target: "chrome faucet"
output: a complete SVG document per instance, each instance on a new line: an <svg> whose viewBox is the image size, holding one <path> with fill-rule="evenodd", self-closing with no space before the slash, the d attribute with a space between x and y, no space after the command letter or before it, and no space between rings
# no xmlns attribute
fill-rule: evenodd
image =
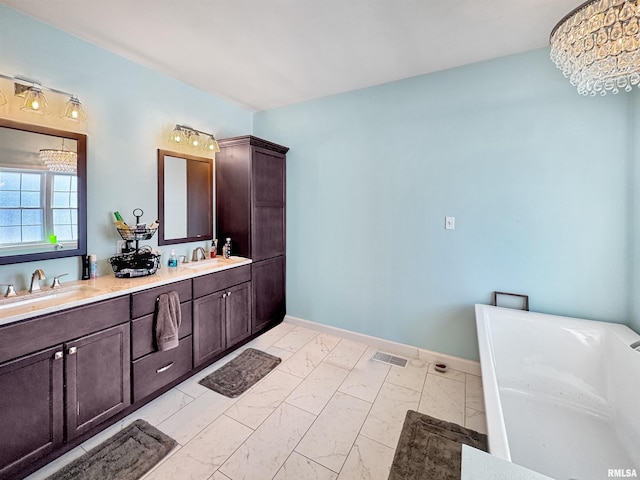
<svg viewBox="0 0 640 480"><path fill-rule="evenodd" d="M202 256L202 260L204 260L206 259L206 255L204 250L202 247L198 247L193 250L192 259L190 260L194 261L194 262L199 260L198 256L198 252L201 252Z"/></svg>
<svg viewBox="0 0 640 480"><path fill-rule="evenodd" d="M51 287L51 289L54 289L62 287L59 279L64 276L68 275L68 273L65 273L54 277Z"/></svg>
<svg viewBox="0 0 640 480"><path fill-rule="evenodd" d="M0 286L4 286L8 287L4 295L5 298L8 298L17 296L14 286L12 283L8 283L10 284L0 284Z"/></svg>
<svg viewBox="0 0 640 480"><path fill-rule="evenodd" d="M46 278L44 273L42 269L37 269L37 270L33 272L31 280L31 285L29 289L29 293L33 293L41 290L39 282L40 280L44 280Z"/></svg>

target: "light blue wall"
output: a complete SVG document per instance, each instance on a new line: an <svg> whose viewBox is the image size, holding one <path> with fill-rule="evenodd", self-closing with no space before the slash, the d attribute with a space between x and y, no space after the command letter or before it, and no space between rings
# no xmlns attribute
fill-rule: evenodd
<svg viewBox="0 0 640 480"><path fill-rule="evenodd" d="M88 250L98 255L101 273L109 272L109 266L105 259L115 253L115 241L119 238L112 224L114 210L120 211L128 220L133 221L132 210L138 207L145 211L144 221L152 222L157 216L157 148L168 148L165 132L175 123L183 123L205 131L214 132L218 138L252 133L252 113L168 77L125 59L0 5L0 72L39 80L44 85L76 93L85 106L89 118L86 131L88 138ZM37 267L43 268L48 277L66 272L70 272L70 279L77 279L80 273L80 260L73 258L0 267L0 283L15 281L17 288L25 288L31 272ZM0 107L0 116L11 118L6 107ZM178 245L178 253L186 252L192 245ZM157 245L157 236L146 244Z"/></svg>
<svg viewBox="0 0 640 480"><path fill-rule="evenodd" d="M630 95L581 98L548 59L547 48L256 114L254 118L254 134L291 147L287 165L287 310L289 315L476 360L477 352L473 304L490 302L492 290L529 294L532 310L619 322L627 321L630 310L630 159ZM444 231L444 216L456 216L456 231Z"/></svg>
<svg viewBox="0 0 640 480"><path fill-rule="evenodd" d="M638 137L640 102L635 94L582 99L552 65L544 49L252 115L224 101L110 53L0 5L0 72L35 78L48 85L77 93L88 109L89 251L99 254L101 272L109 271L105 259L114 252L117 235L112 226L111 212L144 208L147 221L156 218L156 148L166 147L164 133L169 125L182 122L215 133L219 138L251 133L291 147L288 157L287 306L290 315L465 357L477 358L473 303L488 303L493 289L529 293L534 310L621 322L628 321L640 331L640 299L636 299L640 254L634 239L639 239L640 196L633 194L633 185L640 185L639 148L631 139ZM36 264L51 276L66 272L77 279L80 268L78 258L0 267L0 282L14 281L23 289ZM456 231L444 231L444 216L456 216Z"/></svg>
<svg viewBox="0 0 640 480"><path fill-rule="evenodd" d="M629 107L631 111L628 126L630 133L630 138L634 140L630 142L629 180L632 186L630 190L631 208L629 220L631 231L630 239L631 251L629 262L632 267L629 281L630 289L629 295L632 311L630 317L629 326L640 334L640 217L640 163L640 142L636 139L640 139L640 92L636 91L629 101Z"/></svg>

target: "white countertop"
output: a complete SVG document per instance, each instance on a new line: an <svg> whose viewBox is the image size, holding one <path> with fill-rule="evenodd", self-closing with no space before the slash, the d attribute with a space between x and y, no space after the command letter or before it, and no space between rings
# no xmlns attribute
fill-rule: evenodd
<svg viewBox="0 0 640 480"><path fill-rule="evenodd" d="M20 299L29 301L14 305L16 296L8 299L0 298L0 326L42 315L136 292L186 279L192 278L252 263L251 259L233 256L229 259L219 258L181 264L176 268L170 268L163 266L154 275L132 278L118 278L113 275L104 275L94 279L63 283L61 288L53 290L42 282L42 293L29 294L26 290L17 292Z"/></svg>

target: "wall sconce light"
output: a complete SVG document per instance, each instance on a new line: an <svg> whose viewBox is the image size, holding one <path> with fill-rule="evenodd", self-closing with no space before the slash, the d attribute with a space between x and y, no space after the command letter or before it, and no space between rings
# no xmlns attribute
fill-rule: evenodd
<svg viewBox="0 0 640 480"><path fill-rule="evenodd" d="M20 110L42 115L50 114L49 103L43 91L51 92L69 97L69 99L65 105L61 117L73 121L86 121L86 115L83 108L76 95L60 90L43 86L37 82L22 78L5 75L0 72L0 77L14 82L14 95L23 99ZM8 102L0 91L0 106Z"/></svg>
<svg viewBox="0 0 640 480"><path fill-rule="evenodd" d="M20 109L20 110L43 115L48 114L49 112L48 102L39 85L34 85L25 89L21 84L19 88L17 83L16 86L16 96L24 97L24 100Z"/></svg>
<svg viewBox="0 0 640 480"><path fill-rule="evenodd" d="M82 105L78 99L75 95L71 95L70 99L66 102L64 111L61 117L75 122L80 121L86 121L86 115Z"/></svg>
<svg viewBox="0 0 640 480"><path fill-rule="evenodd" d="M185 145L193 149L202 150L211 153L216 153L220 151L218 144L213 134L205 132L182 125L176 124L170 136L169 141L176 144Z"/></svg>

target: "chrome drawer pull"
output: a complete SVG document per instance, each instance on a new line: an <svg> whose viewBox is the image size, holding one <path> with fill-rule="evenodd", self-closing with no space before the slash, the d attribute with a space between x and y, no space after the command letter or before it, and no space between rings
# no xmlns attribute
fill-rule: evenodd
<svg viewBox="0 0 640 480"><path fill-rule="evenodd" d="M56 360L58 360L63 358L63 352L61 351L57 351L56 353L55 351L54 358Z"/></svg>
<svg viewBox="0 0 640 480"><path fill-rule="evenodd" d="M157 373L161 373L166 371L170 369L174 364L174 362L171 362L171 363L167 365L156 370Z"/></svg>
<svg viewBox="0 0 640 480"><path fill-rule="evenodd" d="M68 350L68 354L71 355L76 354L77 352L77 347L73 346L75 347L70 347Z"/></svg>

